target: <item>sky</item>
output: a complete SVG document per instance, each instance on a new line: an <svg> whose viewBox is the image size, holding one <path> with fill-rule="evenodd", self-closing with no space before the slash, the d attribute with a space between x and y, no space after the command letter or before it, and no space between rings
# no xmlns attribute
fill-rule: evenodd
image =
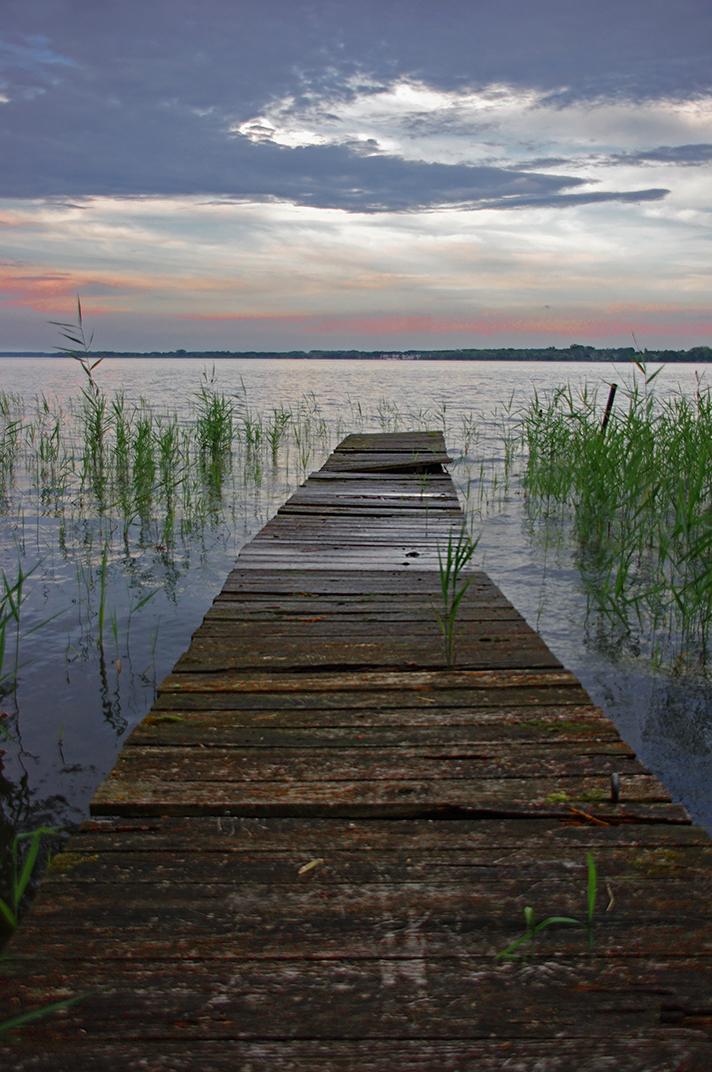
<svg viewBox="0 0 712 1072"><path fill-rule="evenodd" d="M701 0L230 0L0 0L0 350L51 350L60 339L49 321L73 319L78 294L98 350L199 350L424 349L585 344L666 348L712 345L712 3Z"/></svg>

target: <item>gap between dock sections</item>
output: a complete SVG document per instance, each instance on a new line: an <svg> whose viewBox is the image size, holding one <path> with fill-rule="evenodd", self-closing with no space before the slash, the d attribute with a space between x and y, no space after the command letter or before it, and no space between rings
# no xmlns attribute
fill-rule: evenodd
<svg viewBox="0 0 712 1072"><path fill-rule="evenodd" d="M451 666L445 655L440 559L466 522L446 466L451 463L441 432L349 435L239 555L237 566L92 801L91 815L58 854L2 965L1 1020L82 994L81 1000L1 1037L0 1058L14 1072L61 1070L375 1070L518 1069L701 1072L712 1066L711 842L621 739L616 729L482 570L470 564L458 584L468 583L455 619ZM527 905L538 922L551 915L587 920L591 893L588 853L596 867L591 953L583 926L552 925L519 949L528 959L496 960L496 955L524 934Z"/></svg>

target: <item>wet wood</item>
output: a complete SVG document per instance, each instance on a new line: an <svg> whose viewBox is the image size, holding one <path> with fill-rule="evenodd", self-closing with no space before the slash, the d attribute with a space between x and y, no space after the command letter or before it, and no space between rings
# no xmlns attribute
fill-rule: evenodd
<svg viewBox="0 0 712 1072"><path fill-rule="evenodd" d="M2 1035L0 1064L17 1072L137 1069L362 1072L519 1069L552 1072L706 1072L712 1065L712 843L621 739L615 727L476 564L462 577L469 584L456 619L454 666L448 666L437 616L442 603L438 558L463 525L441 433L349 435L247 547L143 722L130 735L116 765L94 796L92 814L54 860L33 907L0 963L0 1020L78 995L82 1001ZM584 926L547 926L527 960L496 960L524 931L524 909L587 921L588 853L598 868L591 954ZM611 799L612 774L620 779L619 799Z"/></svg>

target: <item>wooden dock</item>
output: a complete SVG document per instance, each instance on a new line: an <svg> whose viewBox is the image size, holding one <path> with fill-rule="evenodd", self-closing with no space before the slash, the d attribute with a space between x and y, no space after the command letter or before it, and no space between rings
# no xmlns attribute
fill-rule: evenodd
<svg viewBox="0 0 712 1072"><path fill-rule="evenodd" d="M449 669L435 612L441 599L437 551L463 523L441 434L349 436L243 551L218 598L92 802L92 814L56 858L2 965L1 1021L82 994L82 1000L0 1037L0 1065L9 1072L288 1072L600 1072L708 1072L712 1067L712 842L638 760L609 721L485 574L474 570L458 616L454 667ZM598 877L591 955L583 928L553 925L540 933L535 954L507 962L494 957L524 932L524 908L531 905L537 922L553 914L587 919L587 858L592 852ZM611 800L611 774L620 776L620 800Z"/></svg>

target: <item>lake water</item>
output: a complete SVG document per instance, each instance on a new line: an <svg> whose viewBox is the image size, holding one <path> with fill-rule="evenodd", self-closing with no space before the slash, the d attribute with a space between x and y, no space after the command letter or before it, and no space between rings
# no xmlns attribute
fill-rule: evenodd
<svg viewBox="0 0 712 1072"><path fill-rule="evenodd" d="M350 430L394 430L415 425L443 428L456 459L453 476L474 507L479 560L495 582L618 726L622 735L696 819L712 830L712 690L708 684L652 672L648 665L592 636L586 617L586 601L571 549L531 535L515 459L508 486L501 483L507 434L514 434L517 409L531 397L567 381L600 386L631 380L631 365L507 362L292 361L224 359L213 365L218 388L238 395L243 419L245 397L250 421L279 407L300 412L300 432L284 439L276 452L241 447L220 498L201 507L200 521L178 526L174 543L166 547L159 529L138 515L128 524L111 504L98 511L86 501L80 480L68 480L60 511L56 496L44 501L20 465L0 516L0 557L8 578L37 567L26 583L21 632L41 626L21 641L18 689L3 699L7 737L0 787L7 845L13 830L81 821L95 788L113 764L123 738L151 707L157 683L169 672L221 586L241 546L263 526L308 471L318 468L339 439ZM176 411L181 421L188 420L206 365L194 359L106 359L95 373L107 397L123 390L128 405L146 398L157 411ZM70 410L82 384L82 369L68 358L24 359L0 358L0 390L24 398L30 423L36 395ZM665 368L656 382L657 393L696 390L695 365L675 365ZM464 453L466 435L476 426L479 436ZM103 614L103 642L98 642L97 624Z"/></svg>

